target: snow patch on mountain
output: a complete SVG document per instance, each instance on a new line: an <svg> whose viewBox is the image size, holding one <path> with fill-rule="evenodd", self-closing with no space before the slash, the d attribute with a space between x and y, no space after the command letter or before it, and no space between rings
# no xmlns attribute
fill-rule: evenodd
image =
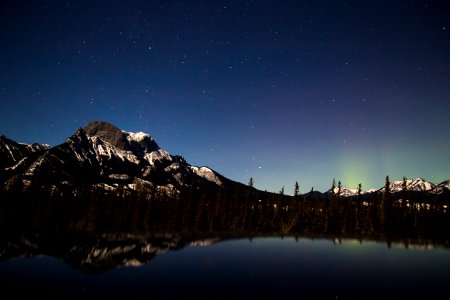
<svg viewBox="0 0 450 300"><path fill-rule="evenodd" d="M151 138L149 134L142 132L131 132L123 131L121 132L125 133L128 141L133 141L140 142L144 140L145 138L149 138L152 140L154 139L152 138Z"/></svg>
<svg viewBox="0 0 450 300"><path fill-rule="evenodd" d="M34 152L43 151L47 150L51 148L51 146L47 144L40 144L36 143L30 144L19 143L19 144L26 146L27 150L28 148L30 152Z"/></svg>
<svg viewBox="0 0 450 300"><path fill-rule="evenodd" d="M206 167L202 167L190 166L191 170L196 174L204 178L209 181L221 186L223 185L223 184L219 178L210 168Z"/></svg>
<svg viewBox="0 0 450 300"><path fill-rule="evenodd" d="M13 152L10 146L11 145L5 144L5 145L5 146L9 153L11 157L14 161L17 161L18 158L16 158L14 151Z"/></svg>
<svg viewBox="0 0 450 300"><path fill-rule="evenodd" d="M450 179L448 180L447 180L439 184L438 186L443 188L447 190L450 190Z"/></svg>
<svg viewBox="0 0 450 300"><path fill-rule="evenodd" d="M25 173L26 176L33 176L35 171L48 162L48 159L44 156L41 157L31 164L31 165L27 170Z"/></svg>
<svg viewBox="0 0 450 300"><path fill-rule="evenodd" d="M447 180L442 182L435 186L435 187L431 192L431 193L436 194L441 194L445 192L450 192L450 179Z"/></svg>
<svg viewBox="0 0 450 300"><path fill-rule="evenodd" d="M101 157L106 157L110 159L115 156L119 158L123 161L126 160L135 164L139 164L139 160L136 155L134 155L131 151L118 149L118 148L113 146L109 143L100 139L96 136L89 137L89 138L94 146L94 151L96 152L96 156L99 161L102 162Z"/></svg>
<svg viewBox="0 0 450 300"><path fill-rule="evenodd" d="M343 197L347 197L354 196L358 195L358 189L353 189L345 188L341 187L340 192L338 187L335 187L333 191L335 195L339 195L338 194ZM365 193L367 192L361 191L361 195Z"/></svg>
<svg viewBox="0 0 450 300"><path fill-rule="evenodd" d="M5 168L5 170L14 170L22 165L27 159L27 157L25 157L20 160L14 165L10 167Z"/></svg>
<svg viewBox="0 0 450 300"><path fill-rule="evenodd" d="M162 149L158 149L158 150L150 152L151 153L145 153L143 157L145 159L144 160L148 161L150 165L154 165L156 161L162 161L166 160L168 161L172 161L172 158L170 154L164 150Z"/></svg>
<svg viewBox="0 0 450 300"><path fill-rule="evenodd" d="M110 174L109 177L111 179L119 180L124 181L128 181L130 179L129 175L125 174Z"/></svg>
<svg viewBox="0 0 450 300"><path fill-rule="evenodd" d="M429 191L435 188L435 184L429 182L424 179L420 178L416 178L414 179L406 179L405 183L404 180L396 180L391 182L390 185L390 191L393 193L402 191L406 182L406 190L409 191ZM381 192L385 190L384 186L381 190Z"/></svg>

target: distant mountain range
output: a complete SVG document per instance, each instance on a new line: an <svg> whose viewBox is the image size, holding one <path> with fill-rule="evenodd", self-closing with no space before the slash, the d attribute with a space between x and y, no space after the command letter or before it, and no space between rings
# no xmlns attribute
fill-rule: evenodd
<svg viewBox="0 0 450 300"><path fill-rule="evenodd" d="M205 166L199 167L188 164L182 156L172 155L160 148L153 138L148 134L141 132L136 133L123 131L112 124L101 121L94 121L79 129L63 143L55 147L39 144L26 144L18 143L0 134L0 182L2 190L25 189L33 184L44 185L69 184L86 184L102 186L106 189L113 189L119 186L134 190L142 187L164 189L170 191L176 191L185 186L195 185L198 189L216 189L220 188L231 189L247 186L226 178L213 170ZM420 178L406 180L406 190L438 194L450 192L450 179L437 185ZM340 192L336 186L334 193L344 197L354 196L359 193L356 189L340 188ZM403 180L396 180L391 182L390 189L392 193L403 191L405 185ZM368 192L384 192L384 188Z"/></svg>
<svg viewBox="0 0 450 300"><path fill-rule="evenodd" d="M402 192L405 187L405 191L420 192L424 192L434 194L439 194L450 191L450 180L444 181L438 184L435 184L426 180L422 178L414 178L416 179L397 180L390 182L390 192L395 193ZM343 187L339 190L338 186L334 188L334 193L344 197L354 196L358 195L358 189L351 189ZM373 189L368 191L361 191L361 194L385 192L385 186L377 190ZM328 193L332 192L330 190Z"/></svg>

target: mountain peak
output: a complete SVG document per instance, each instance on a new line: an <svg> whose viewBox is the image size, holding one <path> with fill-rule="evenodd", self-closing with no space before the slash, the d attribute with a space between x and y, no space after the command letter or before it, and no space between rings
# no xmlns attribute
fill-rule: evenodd
<svg viewBox="0 0 450 300"><path fill-rule="evenodd" d="M110 123L103 121L93 121L88 123L84 128L88 136L96 136L102 140L122 150L127 150L144 155L142 154L158 150L159 148L153 138L148 134L141 132L136 132L138 133L124 131L120 129L116 126Z"/></svg>
<svg viewBox="0 0 450 300"><path fill-rule="evenodd" d="M88 123L84 128L85 130L92 129L90 130L97 129L106 129L109 131L121 131L118 127L113 124L109 122L103 121L99 121L95 120Z"/></svg>
<svg viewBox="0 0 450 300"><path fill-rule="evenodd" d="M92 121L85 126L84 129L89 136L96 136L116 147L120 149L125 149L127 144L127 140L123 133L119 128L112 124L107 122L101 121Z"/></svg>
<svg viewBox="0 0 450 300"><path fill-rule="evenodd" d="M76 131L75 135L78 136L84 136L86 135L86 131L82 128L80 128Z"/></svg>
<svg viewBox="0 0 450 300"><path fill-rule="evenodd" d="M435 188L435 184L431 183L424 179L419 177L413 179L409 179L405 178L406 179L395 180L391 182L390 187L391 192L398 192L402 191L406 187L406 190L411 191L429 191ZM382 191L384 191L384 188L382 188ZM406 186L405 185L406 182Z"/></svg>

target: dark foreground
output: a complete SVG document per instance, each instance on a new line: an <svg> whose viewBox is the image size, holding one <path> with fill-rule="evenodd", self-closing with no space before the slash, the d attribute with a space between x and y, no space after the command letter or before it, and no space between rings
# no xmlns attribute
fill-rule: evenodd
<svg viewBox="0 0 450 300"><path fill-rule="evenodd" d="M390 195L361 198L342 198L286 197L282 195L253 194L246 191L241 194L187 194L177 195L138 193L124 191L109 193L102 191L77 192L57 190L2 195L0 219L0 288L5 293L20 297L41 295L61 298L132 299L158 299L178 297L193 299L241 298L366 299L408 298L413 299L448 299L450 292L449 214L445 199L412 197L404 201Z"/></svg>

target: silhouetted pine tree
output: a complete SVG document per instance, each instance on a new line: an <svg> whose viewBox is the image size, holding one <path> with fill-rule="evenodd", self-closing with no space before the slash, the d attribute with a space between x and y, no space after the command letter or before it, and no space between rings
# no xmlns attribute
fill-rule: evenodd
<svg viewBox="0 0 450 300"><path fill-rule="evenodd" d="M407 179L404 175L402 185L402 199L401 206L402 208L406 207L407 193Z"/></svg>
<svg viewBox="0 0 450 300"><path fill-rule="evenodd" d="M390 182L389 177L390 176L386 175L385 184L385 195L391 194L390 193Z"/></svg>
<svg viewBox="0 0 450 300"><path fill-rule="evenodd" d="M295 182L294 191L294 197L298 197L299 195L299 185L297 181Z"/></svg>
<svg viewBox="0 0 450 300"><path fill-rule="evenodd" d="M339 179L338 184L338 197L340 197L341 193L342 185L341 187L341 182Z"/></svg>
<svg viewBox="0 0 450 300"><path fill-rule="evenodd" d="M361 203L362 185L360 182L358 185L358 195L355 207L355 231L358 232L359 230L359 222L361 207Z"/></svg>
<svg viewBox="0 0 450 300"><path fill-rule="evenodd" d="M402 185L402 191L405 192L406 192L407 188L407 179L404 175Z"/></svg>
<svg viewBox="0 0 450 300"><path fill-rule="evenodd" d="M333 180L331 188L331 195L333 199L335 195L335 194L334 190L336 186L336 183L334 177Z"/></svg>
<svg viewBox="0 0 450 300"><path fill-rule="evenodd" d="M389 176L388 175L386 176L385 189L384 196L382 200L382 204L379 210L379 226L378 231L384 231L389 230L391 226L390 221L393 214L392 210L391 193Z"/></svg>

